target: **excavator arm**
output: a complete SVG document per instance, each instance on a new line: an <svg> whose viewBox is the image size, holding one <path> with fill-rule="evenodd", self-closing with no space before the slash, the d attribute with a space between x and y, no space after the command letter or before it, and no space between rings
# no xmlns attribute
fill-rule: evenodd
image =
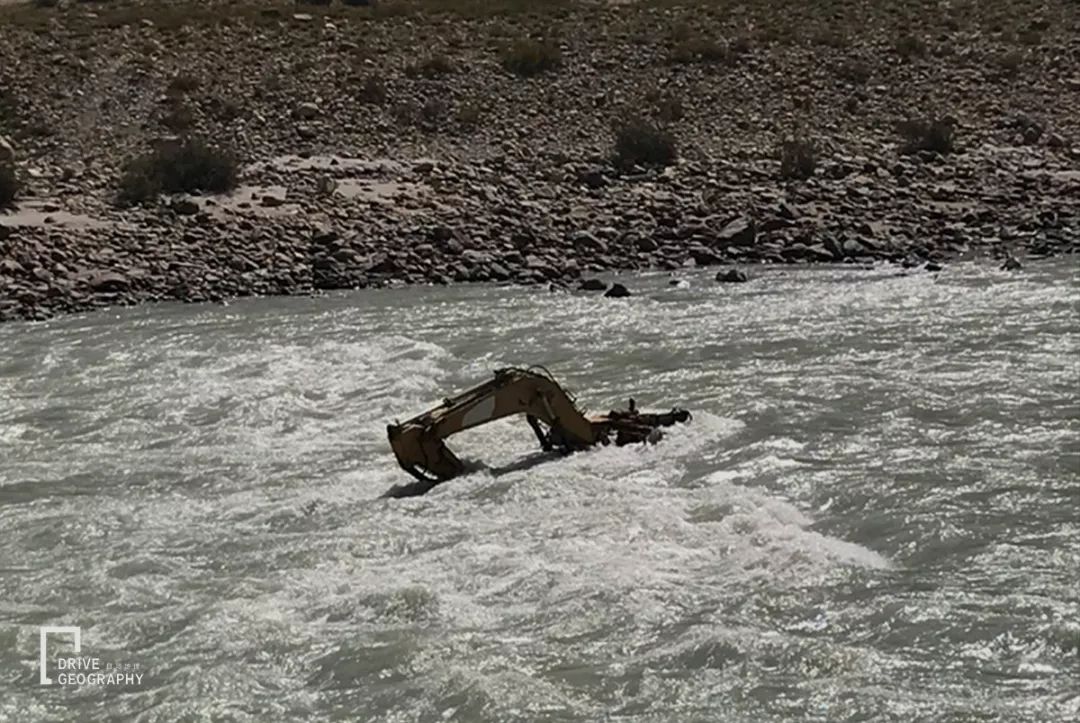
<svg viewBox="0 0 1080 723"><path fill-rule="evenodd" d="M678 409L666 414L641 414L634 410L632 400L630 410L599 417L586 417L578 408L574 399L543 368L530 369L510 368L497 370L492 379L454 397L445 399L442 404L405 422L387 425L387 432L391 446L401 466L421 482L421 494L434 485L463 473L464 465L445 445L444 440L454 434L511 415L524 414L544 450L557 449L570 452L608 441L611 433L615 431L617 445L654 438L657 428L689 420L689 413Z"/></svg>

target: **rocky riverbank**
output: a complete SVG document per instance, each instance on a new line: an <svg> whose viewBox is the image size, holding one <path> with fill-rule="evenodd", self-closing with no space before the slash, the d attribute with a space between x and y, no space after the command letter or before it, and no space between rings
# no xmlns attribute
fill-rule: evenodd
<svg viewBox="0 0 1080 723"><path fill-rule="evenodd" d="M696 0L633 3L383 0L375 8L266 2L139 3L118 1L0 8L0 134L10 138L20 190L13 209L0 213L0 319L39 319L60 312L165 299L200 301L255 294L294 294L393 283L507 282L570 285L595 271L716 265L897 262L922 268L958 257L1075 254L1080 248L1080 27L1076 3L1006 0L953 9L935 2L833 0L811 8ZM198 137L232 150L243 160L238 188L227 195L171 195L140 207L117 204L117 182L126 161L170 135ZM674 163L612 163L613 127L639 116L671 137ZM555 50L541 71L525 72L507 61L507 50L527 37ZM919 145L898 127L910 120L931 121L948 135ZM785 143L809 157L795 172L783 162Z"/></svg>

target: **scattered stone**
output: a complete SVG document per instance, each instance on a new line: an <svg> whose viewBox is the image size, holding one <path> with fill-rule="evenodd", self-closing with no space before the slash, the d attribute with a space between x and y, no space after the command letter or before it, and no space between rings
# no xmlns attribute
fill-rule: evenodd
<svg viewBox="0 0 1080 723"><path fill-rule="evenodd" d="M1009 255L999 269L1007 271L1017 271L1023 268L1022 264L1015 256Z"/></svg>
<svg viewBox="0 0 1080 723"><path fill-rule="evenodd" d="M302 102L296 108L294 114L296 118L302 121L309 121L313 120L321 115L320 107L316 103L310 102Z"/></svg>
<svg viewBox="0 0 1080 723"><path fill-rule="evenodd" d="M199 205L195 200L188 198L179 198L174 200L170 203L170 207L176 215L187 216L191 216L199 213L200 209Z"/></svg>
<svg viewBox="0 0 1080 723"><path fill-rule="evenodd" d="M637 250L646 253L650 253L656 251L659 247L658 243L652 238L648 236L643 236L636 239L635 243Z"/></svg>
<svg viewBox="0 0 1080 723"><path fill-rule="evenodd" d="M118 292L122 292L128 289L129 283L128 279L124 276L116 272L96 270L90 270L82 272L76 278L92 290L97 293Z"/></svg>
<svg viewBox="0 0 1080 723"><path fill-rule="evenodd" d="M748 281L748 275L743 271L737 268L732 268L725 271L721 271L716 274L715 279L717 282L730 283L743 283Z"/></svg>
<svg viewBox="0 0 1080 723"><path fill-rule="evenodd" d="M623 285L619 283L613 283L611 287L604 293L604 297L613 298L622 298L632 296L631 292Z"/></svg>
<svg viewBox="0 0 1080 723"><path fill-rule="evenodd" d="M924 266L924 270L930 272L938 272L943 270L943 266L936 262L932 261L928 261Z"/></svg>
<svg viewBox="0 0 1080 723"><path fill-rule="evenodd" d="M590 168L581 172L578 177L579 182L591 189L596 190L603 188L607 185L607 179L604 172L601 168Z"/></svg>

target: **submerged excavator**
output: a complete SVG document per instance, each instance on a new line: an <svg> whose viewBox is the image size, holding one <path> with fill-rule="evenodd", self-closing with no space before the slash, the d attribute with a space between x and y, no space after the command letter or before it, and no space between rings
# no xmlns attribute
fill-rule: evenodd
<svg viewBox="0 0 1080 723"><path fill-rule="evenodd" d="M575 398L558 384L544 367L498 369L494 372L494 378L454 397L445 399L442 404L407 421L387 425L389 441L399 464L418 481L414 484L394 486L385 496L402 497L422 495L438 484L464 473L467 467L445 445L444 440L452 435L510 415L523 414L545 452L557 451L566 454L600 444L614 443L619 446L641 442L655 443L663 436L659 428L689 421L692 415L680 407L665 413L646 413L637 411L634 400L630 398L628 409L597 416L587 416L579 410Z"/></svg>

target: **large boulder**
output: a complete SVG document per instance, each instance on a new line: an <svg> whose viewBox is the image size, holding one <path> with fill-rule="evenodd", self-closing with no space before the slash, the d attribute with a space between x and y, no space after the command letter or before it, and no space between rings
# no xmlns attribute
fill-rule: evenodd
<svg viewBox="0 0 1080 723"><path fill-rule="evenodd" d="M3 136L0 136L0 165L14 165L16 158L14 147L11 143L10 140Z"/></svg>
<svg viewBox="0 0 1080 723"><path fill-rule="evenodd" d="M131 283L123 274L108 270L91 269L82 271L77 275L77 279L94 292L103 293L113 293L126 291Z"/></svg>
<svg viewBox="0 0 1080 723"><path fill-rule="evenodd" d="M757 231L755 223L747 217L740 217L728 223L716 236L716 244L720 246L751 246L755 243L757 236Z"/></svg>
<svg viewBox="0 0 1080 723"><path fill-rule="evenodd" d="M619 283L615 283L604 293L604 297L615 298L622 298L632 296L631 292L623 285Z"/></svg>

